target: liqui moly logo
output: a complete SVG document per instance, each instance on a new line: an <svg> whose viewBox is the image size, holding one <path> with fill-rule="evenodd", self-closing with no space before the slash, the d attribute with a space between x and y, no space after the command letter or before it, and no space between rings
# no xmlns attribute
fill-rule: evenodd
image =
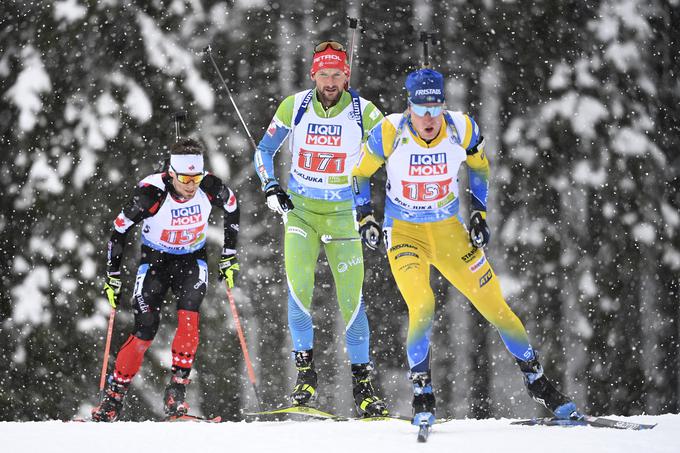
<svg viewBox="0 0 680 453"><path fill-rule="evenodd" d="M336 147L341 146L342 125L329 125L309 123L305 143L309 145L328 146L334 146Z"/></svg>
<svg viewBox="0 0 680 453"><path fill-rule="evenodd" d="M172 216L171 225L174 226L188 225L201 222L202 218L201 212L200 205L192 205L194 206L184 207L180 208L171 210L171 218Z"/></svg>
<svg viewBox="0 0 680 453"><path fill-rule="evenodd" d="M445 153L437 153L435 154L415 154L410 156L410 160L409 175L414 176L422 176L441 175L447 173L447 162Z"/></svg>

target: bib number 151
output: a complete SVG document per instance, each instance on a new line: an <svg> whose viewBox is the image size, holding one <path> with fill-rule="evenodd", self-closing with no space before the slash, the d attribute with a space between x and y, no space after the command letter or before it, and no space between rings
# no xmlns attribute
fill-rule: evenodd
<svg viewBox="0 0 680 453"><path fill-rule="evenodd" d="M422 201L426 202L439 200L447 196L450 191L451 178L443 181L425 182L414 182L402 181L402 194L404 198L413 201Z"/></svg>
<svg viewBox="0 0 680 453"><path fill-rule="evenodd" d="M193 228L181 230L163 230L161 234L161 241L176 246L184 246L200 240L204 229L205 225L200 225L200 226Z"/></svg>

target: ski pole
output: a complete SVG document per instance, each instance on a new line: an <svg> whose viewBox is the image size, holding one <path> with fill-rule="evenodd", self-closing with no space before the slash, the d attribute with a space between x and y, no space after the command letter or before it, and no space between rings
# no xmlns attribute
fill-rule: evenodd
<svg viewBox="0 0 680 453"><path fill-rule="evenodd" d="M212 50L209 44L204 50L204 51L209 57L223 85L234 108L242 124L252 146L254 151L257 151L257 146L234 100L226 82L222 75L222 74L214 59L212 54Z"/></svg>
<svg viewBox="0 0 680 453"><path fill-rule="evenodd" d="M104 390L108 365L108 361L110 350L110 345L112 336L115 314L116 311L115 308L111 307L108 324L108 329L103 361L101 375L99 390L100 390L100 399Z"/></svg>
<svg viewBox="0 0 680 453"><path fill-rule="evenodd" d="M350 48L349 61L350 78L348 80L348 86L350 85L352 65L354 52L355 38L359 20L356 18L348 17L349 24L349 28L353 30Z"/></svg>
<svg viewBox="0 0 680 453"><path fill-rule="evenodd" d="M228 285L225 285L228 298L231 310L241 347L244 357L250 382L251 382L256 399L258 411L262 411L261 405L261 401L257 387L256 378L246 343L245 337L242 329L233 295Z"/></svg>
<svg viewBox="0 0 680 453"><path fill-rule="evenodd" d="M320 239L325 244L327 244L332 242L353 241L358 241L362 239L358 237L334 237L330 235L326 234L323 234Z"/></svg>

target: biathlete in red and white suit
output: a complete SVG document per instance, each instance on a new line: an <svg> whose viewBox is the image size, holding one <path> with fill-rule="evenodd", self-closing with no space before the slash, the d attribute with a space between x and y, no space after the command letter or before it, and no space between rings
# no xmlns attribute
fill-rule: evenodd
<svg viewBox="0 0 680 453"><path fill-rule="evenodd" d="M119 416L130 383L140 368L145 353L155 336L159 326L161 305L169 288L177 297L178 325L172 345L172 375L164 397L165 412L169 416L185 414L189 409L185 401L186 388L199 341L199 309L206 292L208 280L207 256L205 247L209 217L213 207L224 211L224 245L219 267L220 277L225 279L228 286L233 288L235 272L240 269L236 259L236 244L239 227L239 211L234 193L218 178L204 171L203 146L193 139L182 139L171 146L170 166L168 172L151 175L143 179L135 189L132 197L115 220L114 227L108 246L107 279L105 291L112 308L116 307L121 287L120 266L128 232L136 224L143 222L141 259L135 281L132 301L135 319L134 330L118 352L113 373L108 378L104 396L99 406L93 409L92 416L95 421L115 421Z"/></svg>

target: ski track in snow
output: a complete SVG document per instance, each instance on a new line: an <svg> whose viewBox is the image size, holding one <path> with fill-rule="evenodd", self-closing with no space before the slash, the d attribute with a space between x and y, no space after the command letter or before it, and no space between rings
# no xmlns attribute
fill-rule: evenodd
<svg viewBox="0 0 680 453"><path fill-rule="evenodd" d="M411 453L425 451L453 453L466 452L484 453L488 452L523 453L530 451L544 451L554 453L592 452L603 453L680 453L680 414L669 414L658 416L611 417L618 419L659 425L652 430L632 431L586 427L534 427L509 425L511 420L456 420L435 426L426 445L416 442L417 428L403 421L362 422L306 421L260 422L192 423L121 422L115 423L65 423L60 421L38 422L0 422L0 436L4 451L13 453L34 452L76 453L135 452L172 452L179 451L192 453L229 452L272 452L281 453L320 452L325 453L363 451L398 453Z"/></svg>

